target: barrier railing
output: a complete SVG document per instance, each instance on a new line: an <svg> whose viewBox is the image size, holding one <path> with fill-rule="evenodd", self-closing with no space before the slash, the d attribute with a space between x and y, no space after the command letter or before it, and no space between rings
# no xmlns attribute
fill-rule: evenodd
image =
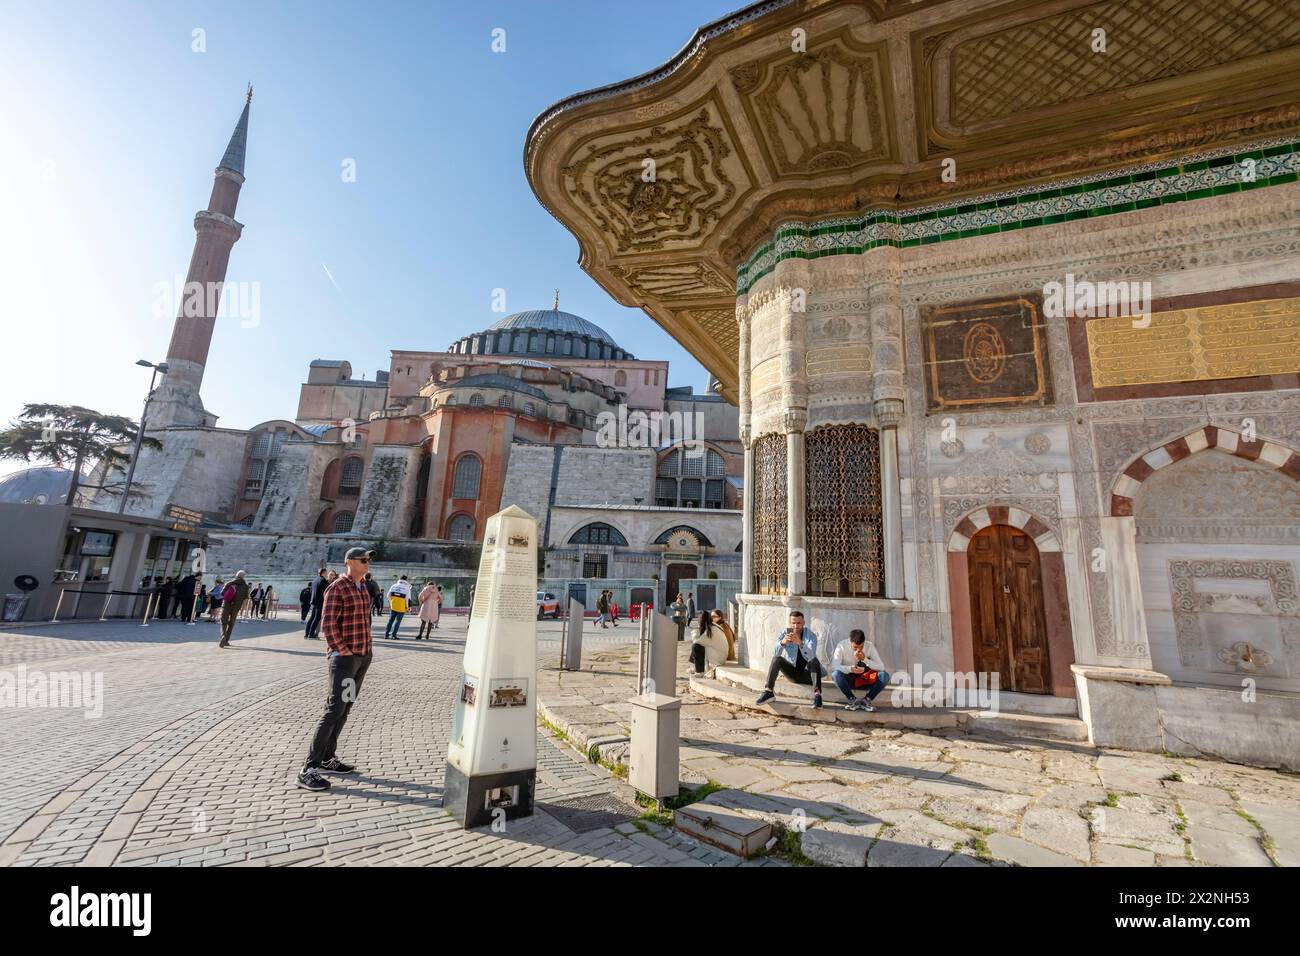
<svg viewBox="0 0 1300 956"><path fill-rule="evenodd" d="M105 598L101 613L97 620L102 622L107 620L109 612L115 597L146 598L146 620L148 615L150 606L157 596L153 592L137 591L107 590L102 591L79 588L64 587L60 589L60 593L50 623L58 623L65 596L70 593L77 595L86 595ZM73 620L77 619L75 610L72 616L66 620ZM77 604L80 610L81 599L79 597ZM124 617L131 615L127 612Z"/></svg>

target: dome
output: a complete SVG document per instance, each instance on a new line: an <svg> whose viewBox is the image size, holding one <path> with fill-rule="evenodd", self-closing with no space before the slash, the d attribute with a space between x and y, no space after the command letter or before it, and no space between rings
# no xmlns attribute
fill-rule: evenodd
<svg viewBox="0 0 1300 956"><path fill-rule="evenodd" d="M595 324L579 316L553 308L549 310L528 310L506 316L482 331L465 336L451 346L448 351L458 355L527 357L549 362L553 359L592 359L604 361L634 361L635 357L617 345L607 332Z"/></svg>
<svg viewBox="0 0 1300 956"><path fill-rule="evenodd" d="M586 336L611 345L615 345L614 340L600 327L581 317L567 312L556 310L530 310L513 314L502 319L490 326L486 331L514 330L518 329L552 331Z"/></svg>
<svg viewBox="0 0 1300 956"><path fill-rule="evenodd" d="M25 469L0 479L0 501L15 503L42 504L62 504L66 496L72 473L69 469L48 466Z"/></svg>

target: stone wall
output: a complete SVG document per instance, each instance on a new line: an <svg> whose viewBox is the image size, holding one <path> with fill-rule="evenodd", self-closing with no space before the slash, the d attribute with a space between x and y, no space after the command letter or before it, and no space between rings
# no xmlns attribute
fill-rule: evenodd
<svg viewBox="0 0 1300 956"><path fill-rule="evenodd" d="M541 445L514 443L511 448L501 499L502 508L517 505L537 520L540 529L544 529L549 505L550 484L555 456L562 446Z"/></svg>
<svg viewBox="0 0 1300 956"><path fill-rule="evenodd" d="M562 446L556 497L556 505L582 506L587 505L635 505L639 497L643 503L652 500L656 456L653 449Z"/></svg>
<svg viewBox="0 0 1300 956"><path fill-rule="evenodd" d="M360 497L352 529L354 533L389 538L406 537L409 533L410 514L414 495L414 481L405 480L408 473L413 474L418 467L420 448L416 446L376 446L373 451Z"/></svg>
<svg viewBox="0 0 1300 956"><path fill-rule="evenodd" d="M133 494L128 502L126 513L146 517L163 517L168 506L174 504L224 521L232 514L238 492L247 438L246 431L212 428L147 429L147 435L164 443L161 451L142 447L132 483ZM119 496L99 491L90 507L114 512ZM112 480L121 484L125 473L114 473Z"/></svg>
<svg viewBox="0 0 1300 956"><path fill-rule="evenodd" d="M273 475L267 483L253 523L254 530L276 533L301 533L314 531L317 514L322 505L320 499L321 484L326 468L337 452L337 444L324 444L290 441L285 443L276 461Z"/></svg>

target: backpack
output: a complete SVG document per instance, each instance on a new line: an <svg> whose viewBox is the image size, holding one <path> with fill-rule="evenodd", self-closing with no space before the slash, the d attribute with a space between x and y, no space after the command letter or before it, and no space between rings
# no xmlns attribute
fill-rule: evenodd
<svg viewBox="0 0 1300 956"><path fill-rule="evenodd" d="M300 604L304 605L309 603L311 599L311 587L308 586L303 588L300 594Z"/></svg>
<svg viewBox="0 0 1300 956"><path fill-rule="evenodd" d="M228 583L225 587L222 593L222 602L233 602L236 596L236 589L234 583Z"/></svg>

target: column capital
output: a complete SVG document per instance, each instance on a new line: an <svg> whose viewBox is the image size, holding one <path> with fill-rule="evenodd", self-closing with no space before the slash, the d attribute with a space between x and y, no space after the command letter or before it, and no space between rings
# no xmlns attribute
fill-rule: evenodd
<svg viewBox="0 0 1300 956"><path fill-rule="evenodd" d="M879 427L883 429L896 429L902 421L904 410L903 401L896 399L876 399L873 404L874 413Z"/></svg>
<svg viewBox="0 0 1300 956"><path fill-rule="evenodd" d="M807 408L789 407L782 411L782 428L784 433L789 434L801 433L805 431L808 418Z"/></svg>

